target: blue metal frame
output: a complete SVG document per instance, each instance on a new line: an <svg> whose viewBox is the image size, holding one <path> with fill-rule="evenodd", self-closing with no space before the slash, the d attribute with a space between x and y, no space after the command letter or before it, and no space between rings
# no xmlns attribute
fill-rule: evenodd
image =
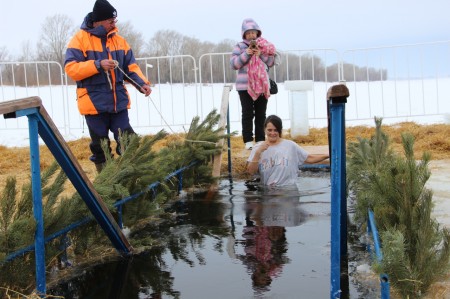
<svg viewBox="0 0 450 299"><path fill-rule="evenodd" d="M119 226L115 221L109 211L100 199L94 194L69 157L66 153L58 139L49 125L39 112L36 116L39 120L38 124L39 134L46 144L61 167L80 195L99 224L105 232L113 244L113 245L121 254L129 254L132 249L128 242L128 241L121 231Z"/></svg>
<svg viewBox="0 0 450 299"><path fill-rule="evenodd" d="M44 239L46 243L60 236L64 235L68 232L94 219L91 217L87 217L83 219L70 225L63 229L49 236ZM35 250L35 245L30 245L15 252L7 256L0 264L1 265L2 265L24 255L26 253Z"/></svg>
<svg viewBox="0 0 450 299"><path fill-rule="evenodd" d="M32 185L33 211L36 222L35 243L35 251L36 283L36 288L39 295L42 295L46 293L46 284L45 261L45 251L44 228L42 194L41 182L40 163L39 141L38 132L38 123L39 121L35 112L28 117L29 128L30 146L31 179Z"/></svg>
<svg viewBox="0 0 450 299"><path fill-rule="evenodd" d="M157 192L156 189L160 184L160 182L155 182L150 185L143 191L132 195L115 202L113 206L117 208L119 215L120 223L118 224L122 227L123 225L122 218L122 208L124 204L139 197L141 195L148 191L152 191L153 197L155 197ZM95 219L91 216L90 216L69 225L63 229L49 236L44 239L46 243L58 237L63 236L72 230ZM0 262L0 265L2 265L24 255L26 253L35 250L35 245L30 245L15 252L7 256L4 260ZM181 177L183 171L195 165L198 162L191 162L188 166L181 168L165 177L165 181L176 175Z"/></svg>
<svg viewBox="0 0 450 299"><path fill-rule="evenodd" d="M6 113L5 118L15 118L24 116L28 117L30 145L30 154L33 212L36 223L35 240L34 247L35 251L36 277L36 288L37 292L40 296L44 296L46 292L45 251L45 244L43 210L40 165L39 136L43 139L47 146L78 192L99 224L103 229L117 250L123 254L129 254L132 249L127 239L123 234L120 228L99 196L95 192L92 185L87 182L75 164L68 148L64 148L59 133L45 110L41 105L41 100L37 97L13 101L7 103L3 103L2 113ZM22 250L23 253L29 250L32 246Z"/></svg>
<svg viewBox="0 0 450 299"><path fill-rule="evenodd" d="M330 165L324 164L305 164L299 167L301 168L298 168L302 170L315 169L330 169Z"/></svg>
<svg viewBox="0 0 450 299"><path fill-rule="evenodd" d="M119 215L118 219L118 223L121 228L123 228L122 206L126 203L142 195L148 191L152 191L155 198L156 194L156 189L160 184L160 182L154 182L145 189L145 190L122 199L114 203L114 207L116 207ZM187 166L181 168L171 173L164 178L165 182L166 181L175 176L177 177L178 181L178 187L177 192L181 192L182 188L183 178L182 173L187 169L193 166L199 162L197 161L193 161L195 162L192 162Z"/></svg>
<svg viewBox="0 0 450 299"><path fill-rule="evenodd" d="M372 236L374 245L374 248L378 263L381 263L383 257L381 247L381 243L379 239L379 235L377 230L376 223L373 211L368 210L368 220L367 231L369 236ZM388 275L383 272L380 276L381 298L384 299L390 299L390 285ZM370 253L370 244L367 244L367 248Z"/></svg>
<svg viewBox="0 0 450 299"><path fill-rule="evenodd" d="M340 90L339 97L327 99L328 103L327 107L328 113L328 126L330 148L331 186L331 272L330 277L331 283L330 294L330 298L340 298L342 288L341 283L341 274L343 263L347 258L347 229L346 176L346 154L345 131L345 104L347 101L348 91ZM374 242L375 252L379 262L382 260L382 256L380 244L374 218L373 212L369 210L368 225L368 233L372 232ZM388 299L390 295L389 277L385 274L380 274L381 294L381 299ZM370 244L367 249L370 251Z"/></svg>
<svg viewBox="0 0 450 299"><path fill-rule="evenodd" d="M347 253L347 236L346 219L347 215L346 206L346 191L345 182L346 178L345 165L345 103L334 103L329 100L330 110L331 140L331 221L331 272L330 277L331 281L330 298L340 298L341 292L341 267L342 259Z"/></svg>

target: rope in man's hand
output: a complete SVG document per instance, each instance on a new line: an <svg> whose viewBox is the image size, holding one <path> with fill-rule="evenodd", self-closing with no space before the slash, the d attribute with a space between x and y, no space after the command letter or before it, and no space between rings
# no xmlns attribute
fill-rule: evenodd
<svg viewBox="0 0 450 299"><path fill-rule="evenodd" d="M151 92L151 88L147 85L141 86L138 84L125 73L119 66L119 65L118 61L114 60L113 59L114 65L114 69L118 68L117 69L122 72L127 79L131 81L134 85L139 87L141 91L141 92L145 94L145 96L149 96ZM150 96L150 99L155 109L159 114L161 118L165 123L167 127L171 130L174 135L177 136L175 132L167 122L164 118L162 114L153 101L153 100ZM198 140L192 140L184 138L181 138L186 141L194 143L205 143L214 144L215 146L216 143L208 141ZM112 91L112 88L113 90L108 70L105 70Z"/></svg>
<svg viewBox="0 0 450 299"><path fill-rule="evenodd" d="M117 69L122 72L122 73L129 81L133 83L134 86L138 87L141 92L146 96L149 96L151 92L151 88L147 85L145 85L141 86L126 74L119 66L119 65L118 61L114 60L111 61L114 63L114 67L112 69ZM110 89L113 90L113 88L112 83L110 77L109 70L106 69L104 70L107 76L108 81L110 86Z"/></svg>

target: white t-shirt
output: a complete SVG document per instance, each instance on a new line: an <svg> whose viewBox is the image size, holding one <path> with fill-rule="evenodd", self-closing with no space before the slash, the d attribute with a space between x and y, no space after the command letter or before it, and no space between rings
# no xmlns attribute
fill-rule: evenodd
<svg viewBox="0 0 450 299"><path fill-rule="evenodd" d="M259 173L261 177L261 182L265 185L272 186L295 185L298 176L299 166L303 164L308 157L308 153L296 143L290 140L281 139L281 142L276 145L270 146L261 155L258 165ZM253 158L259 146L258 145L253 148L247 161L252 161Z"/></svg>

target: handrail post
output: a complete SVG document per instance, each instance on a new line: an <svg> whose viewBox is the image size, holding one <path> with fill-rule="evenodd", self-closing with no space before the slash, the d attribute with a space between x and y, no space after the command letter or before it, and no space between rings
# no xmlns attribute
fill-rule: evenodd
<svg viewBox="0 0 450 299"><path fill-rule="evenodd" d="M348 290L348 286L343 285L341 278L342 273L341 269L343 265L347 266L347 218L346 195L346 173L345 169L346 165L345 136L345 104L349 95L349 91L345 85L333 85L327 92L327 99L329 107L330 118L331 148L330 155L331 159L330 163L331 171L331 272L330 277L331 281L330 298L341 298L341 294L343 290Z"/></svg>
<svg viewBox="0 0 450 299"><path fill-rule="evenodd" d="M46 294L46 284L45 261L45 251L44 228L42 194L41 182L40 165L39 140L38 131L38 119L36 113L28 115L30 146L30 153L31 173L32 187L33 209L34 217L36 221L35 244L35 255L36 263L35 261L36 271L36 289L39 295L41 296Z"/></svg>
<svg viewBox="0 0 450 299"><path fill-rule="evenodd" d="M381 264L383 257L381 247L381 243L380 241L375 219L374 213L369 208L368 213L368 226L367 230L369 234L369 236L372 235L374 246L374 250L377 258L377 262ZM380 273L380 279L381 299L390 299L390 284L388 275L384 273ZM368 241L368 248L370 251L370 244Z"/></svg>

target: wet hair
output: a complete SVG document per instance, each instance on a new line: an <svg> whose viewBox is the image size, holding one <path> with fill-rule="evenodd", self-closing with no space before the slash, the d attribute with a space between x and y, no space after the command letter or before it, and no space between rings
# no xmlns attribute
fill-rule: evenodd
<svg viewBox="0 0 450 299"><path fill-rule="evenodd" d="M267 117L266 118L264 125L264 128L266 128L268 123L270 123L275 126L276 129L279 134L280 137L282 137L282 122L281 118L275 115L271 115Z"/></svg>

